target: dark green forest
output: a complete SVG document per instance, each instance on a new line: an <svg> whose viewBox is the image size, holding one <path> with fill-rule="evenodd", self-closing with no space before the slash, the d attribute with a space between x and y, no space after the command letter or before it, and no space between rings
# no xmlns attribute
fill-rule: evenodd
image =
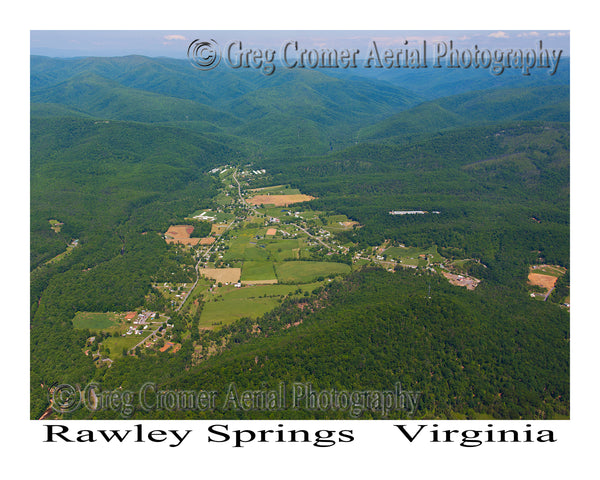
<svg viewBox="0 0 600 480"><path fill-rule="evenodd" d="M199 73L185 61L139 57L58 59L31 56L31 99L30 298L31 418L38 419L49 406L48 388L59 383L83 386L95 381L105 389L138 389L148 381L162 389L226 391L232 381L241 389L275 388L280 383L309 382L319 389L387 390L397 383L422 394L415 418L565 418L569 416L569 312L559 305L569 292L569 274L561 277L548 301L531 300L526 284L529 265L550 264L570 268L569 75L505 78L498 85L470 71L459 89L455 71L424 80L420 71L413 80L347 77L312 71L286 71L268 78L258 73L222 69ZM215 331L198 331L198 317L173 311L153 292L153 283L196 280L191 254L165 242L159 234L200 208L212 208L220 185L209 170L224 165L263 167L267 172L253 187L287 184L315 197L305 208L347 215L362 226L336 234L340 241L362 249L387 242L422 247L436 246L447 259L471 259L467 272L483 281L473 292L450 284L442 277L424 269L394 271L367 266L297 299L287 299L257 320L243 319ZM99 367L83 351L88 338L97 332L72 327L76 312L123 312L142 308L169 313L182 348L176 353L136 353ZM347 412L284 409L276 411L145 411L137 406L132 418L348 418ZM56 413L65 418L122 418L117 411ZM392 210L440 211L434 215L390 216ZM195 236L207 235L208 226L198 222ZM360 418L381 418L376 411L365 411ZM62 222L59 232L51 230L49 220Z"/></svg>

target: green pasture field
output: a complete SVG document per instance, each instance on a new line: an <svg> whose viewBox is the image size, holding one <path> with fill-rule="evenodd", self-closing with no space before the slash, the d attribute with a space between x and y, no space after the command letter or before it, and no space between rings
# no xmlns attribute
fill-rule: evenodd
<svg viewBox="0 0 600 480"><path fill-rule="evenodd" d="M292 188L288 185L280 185L278 186L264 187L257 191L250 193L253 195L264 195L268 194L275 195L298 195L302 193L299 189Z"/></svg>
<svg viewBox="0 0 600 480"><path fill-rule="evenodd" d="M207 216L215 217L215 221L212 223L229 223L236 217L233 214L225 212L215 212L208 209L199 209L192 213L189 217L189 219L199 215L205 211Z"/></svg>
<svg viewBox="0 0 600 480"><path fill-rule="evenodd" d="M282 239L280 238L268 239L258 241L258 248L262 248L261 245L266 249L272 259L276 261L282 261L295 259L299 258L299 250L303 247L304 243L301 239Z"/></svg>
<svg viewBox="0 0 600 480"><path fill-rule="evenodd" d="M300 286L294 285L261 285L245 286L241 288L236 288L232 286L226 286L219 288L215 294L206 293L204 307L199 324L199 328L216 327L229 324L243 317L256 318L276 307L280 299L287 295L294 295L299 288L303 291L296 295L301 295L306 291L311 292L316 288L322 285L322 282L314 282Z"/></svg>
<svg viewBox="0 0 600 480"><path fill-rule="evenodd" d="M308 220L318 218L319 215L323 213L324 212L319 211L307 210L308 211L304 211L300 212L300 216L304 219Z"/></svg>
<svg viewBox="0 0 600 480"><path fill-rule="evenodd" d="M282 261L300 258L300 250L305 247L305 242L299 238L289 238L275 237L266 237L267 228L260 228L245 228L232 233L233 238L228 241L228 248L223 255L223 261L227 262L238 261L252 262L269 261ZM284 230L294 233L298 233L305 236L303 232L293 227Z"/></svg>
<svg viewBox="0 0 600 480"><path fill-rule="evenodd" d="M331 215L327 217L326 216L327 224L336 224L339 222L345 222L349 221L348 217L345 215Z"/></svg>
<svg viewBox="0 0 600 480"><path fill-rule="evenodd" d="M400 260L402 263L410 265L418 265L419 255L423 254L428 256L429 262L436 263L443 261L443 257L437 252L437 247L435 245L427 249L416 247L391 247L385 250L382 254L386 255L388 260L393 259Z"/></svg>
<svg viewBox="0 0 600 480"><path fill-rule="evenodd" d="M565 273L565 269L562 267L547 265L543 267L530 270L532 274L533 273L542 274L559 277L563 275Z"/></svg>
<svg viewBox="0 0 600 480"><path fill-rule="evenodd" d="M340 224L340 222L348 222L352 220L345 215L331 215L326 218L327 222L325 228L331 232L334 233L351 230L355 227L352 226L345 226Z"/></svg>
<svg viewBox="0 0 600 480"><path fill-rule="evenodd" d="M273 217L278 218L284 220L289 216L287 211L281 211L284 210L293 211L289 208L283 207L263 206L256 211L264 214L269 217Z"/></svg>
<svg viewBox="0 0 600 480"><path fill-rule="evenodd" d="M234 301L230 300L225 297L222 297L205 303L199 323L200 328L212 327L229 324L244 317L256 318L273 309L278 303L278 298L255 298L237 299Z"/></svg>
<svg viewBox="0 0 600 480"><path fill-rule="evenodd" d="M323 277L349 273L352 268L348 265L339 263L329 262L295 261L285 262L275 264L275 268L278 280L282 282L307 283L314 281L318 277L323 276Z"/></svg>
<svg viewBox="0 0 600 480"><path fill-rule="evenodd" d="M214 199L217 204L222 205L228 205L232 204L237 197L233 196L233 192L228 196L224 193L219 193Z"/></svg>
<svg viewBox="0 0 600 480"><path fill-rule="evenodd" d="M277 278L274 271L273 267L273 263L269 262L251 261L245 261L242 267L241 278L242 282L246 281L259 280L272 280Z"/></svg>
<svg viewBox="0 0 600 480"><path fill-rule="evenodd" d="M99 330L106 330L119 325L120 323L118 314L110 312L102 313L104 312L77 312L72 321L74 328L80 329Z"/></svg>
<svg viewBox="0 0 600 480"><path fill-rule="evenodd" d="M123 337L122 336L106 338L102 343L104 347L108 347L110 351L109 357L114 360L123 356L123 349L129 349L148 337L154 330L150 327L140 335L136 335L134 334Z"/></svg>
<svg viewBox="0 0 600 480"><path fill-rule="evenodd" d="M256 236L264 237L267 228L256 229L258 228L246 228L232 232L232 236L236 237L229 240L228 245L229 249L224 254L224 261L238 260L253 261L267 261L268 253L265 248L257 248L259 240Z"/></svg>

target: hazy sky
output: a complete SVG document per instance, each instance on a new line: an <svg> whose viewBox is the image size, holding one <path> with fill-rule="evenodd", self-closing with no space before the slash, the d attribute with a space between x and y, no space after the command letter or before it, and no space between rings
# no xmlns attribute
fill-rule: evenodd
<svg viewBox="0 0 600 480"><path fill-rule="evenodd" d="M195 39L214 39L222 46L236 40L242 41L244 48L272 48L278 50L288 40L297 40L303 48L357 48L364 52L371 41L376 41L378 46L397 48L402 48L404 40L413 46L425 39L428 45L441 41L453 41L456 48L473 48L476 44L480 49L537 48L540 39L546 49L563 50L563 55L568 56L570 51L570 31L530 30L475 30L437 31L430 30L376 31L363 30L351 31L338 30L328 31L309 31L305 30L285 31L235 31L221 30L199 31L119 30L31 30L30 35L30 54L62 57L83 56L120 56L136 54L154 57L161 56L186 58L188 44Z"/></svg>

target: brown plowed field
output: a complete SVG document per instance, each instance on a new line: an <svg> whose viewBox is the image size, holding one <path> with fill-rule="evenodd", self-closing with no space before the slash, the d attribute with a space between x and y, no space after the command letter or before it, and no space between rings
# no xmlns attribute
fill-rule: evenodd
<svg viewBox="0 0 600 480"><path fill-rule="evenodd" d="M557 277L543 274L533 273L529 273L528 278L529 283L533 285L539 286L544 288L548 291L552 289L557 281Z"/></svg>
<svg viewBox="0 0 600 480"><path fill-rule="evenodd" d="M169 228L165 234L165 239L168 244L177 243L194 246L198 244L200 238L190 238L190 234L193 232L194 228L193 226L185 225L174 225L169 227Z"/></svg>
<svg viewBox="0 0 600 480"><path fill-rule="evenodd" d="M272 204L276 206L287 206L291 204L304 202L309 201L315 198L311 196L303 194L296 194L292 195L257 195L247 200L249 204L257 205Z"/></svg>
<svg viewBox="0 0 600 480"><path fill-rule="evenodd" d="M239 282L241 275L241 268L200 268L199 270L200 274L217 282L227 283L234 283Z"/></svg>

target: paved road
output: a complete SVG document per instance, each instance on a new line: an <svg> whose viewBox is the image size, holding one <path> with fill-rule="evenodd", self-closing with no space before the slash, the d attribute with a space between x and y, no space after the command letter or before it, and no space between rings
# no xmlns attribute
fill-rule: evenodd
<svg viewBox="0 0 600 480"><path fill-rule="evenodd" d="M200 277L199 270L199 264L203 261L203 257L210 253L213 247L217 243L216 242L205 252L202 255L195 266L196 275L196 279L185 298L184 299L176 310L178 312L179 312L196 287ZM247 205L241 194L241 186L239 182L236 177L237 170L235 170L232 176L236 183L238 187L238 194L244 206L248 206ZM234 219L227 227L222 233L217 236L217 240L221 238L221 236L227 232L236 221L238 219Z"/></svg>
<svg viewBox="0 0 600 480"><path fill-rule="evenodd" d="M200 277L199 270L199 266L205 256L208 255L216 243L216 241L210 247L207 251L202 254L199 259L195 266L196 275L196 279L194 283L190 289L188 293L179 306L176 310L178 313L184 305L188 298L190 297L198 282ZM221 236L227 232L236 221L235 218L227 227L222 233L217 236L217 240L221 238Z"/></svg>
<svg viewBox="0 0 600 480"><path fill-rule="evenodd" d="M248 208L248 204L247 203L243 197L241 193L241 186L239 182L236 177L237 170L235 170L232 176L236 183L238 187L238 194L241 201L245 208Z"/></svg>
<svg viewBox="0 0 600 480"><path fill-rule="evenodd" d="M136 348L145 342L149 340L158 333L159 329L162 324L162 322L151 334L143 339L134 346L129 349L128 352L128 353L134 351L135 351Z"/></svg>
<svg viewBox="0 0 600 480"><path fill-rule="evenodd" d="M320 238L313 235L308 232L307 230L300 226L294 223L290 223L306 233L309 237L313 238L327 248L331 250L333 250L333 247L332 247L321 240Z"/></svg>

